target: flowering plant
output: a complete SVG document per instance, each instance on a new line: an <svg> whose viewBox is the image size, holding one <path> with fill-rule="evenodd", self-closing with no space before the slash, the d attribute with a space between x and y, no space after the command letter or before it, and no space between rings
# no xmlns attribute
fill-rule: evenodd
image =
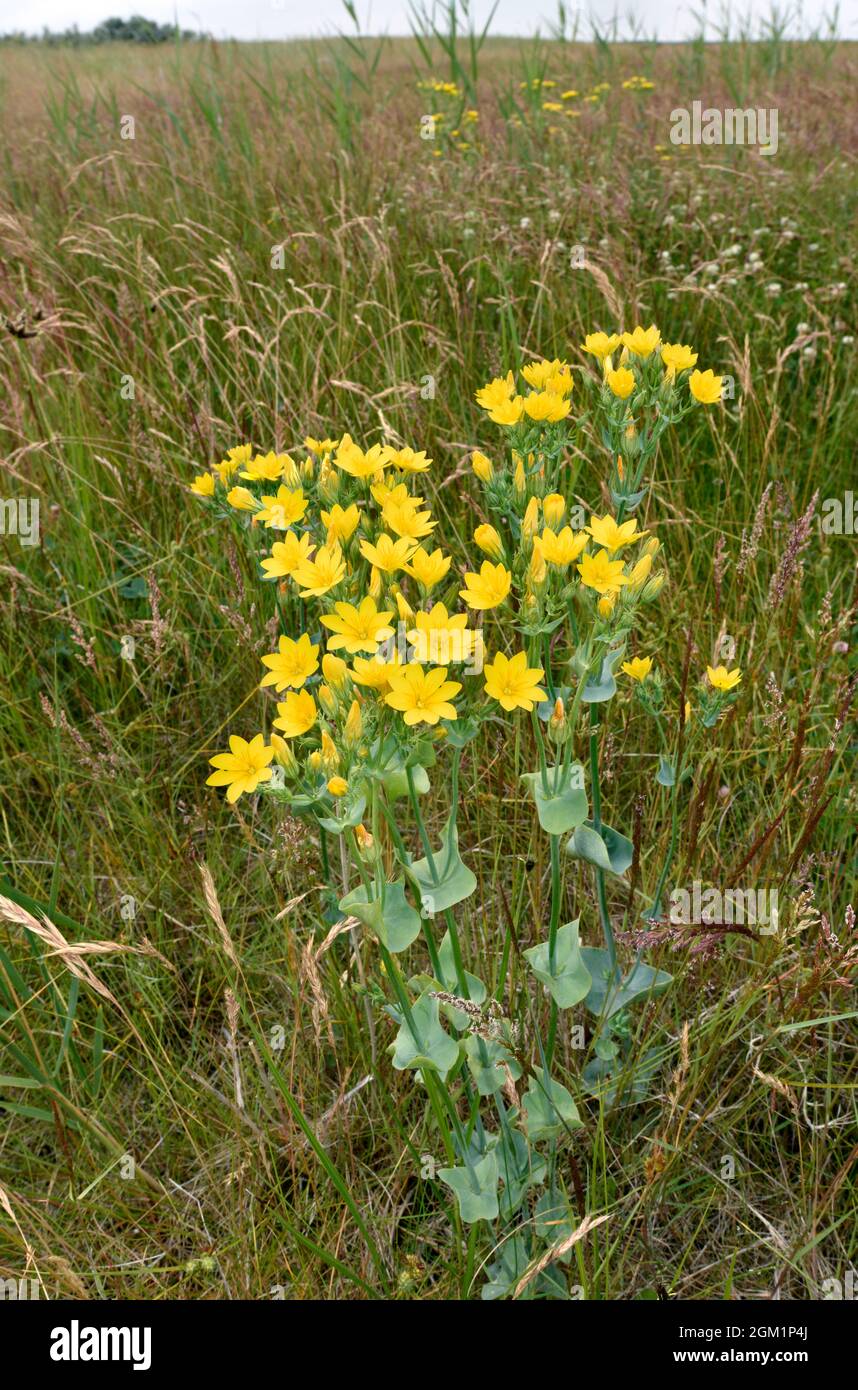
<svg viewBox="0 0 858 1390"><path fill-rule="evenodd" d="M576 379L565 360L538 360L521 368L522 390L511 370L477 391L477 403L507 437L501 462L474 450L480 520L472 534L478 555L458 580L421 488L433 461L410 447L361 446L350 437L305 441L305 461L240 445L192 486L219 514L236 517L259 560L260 579L274 586L282 630L275 650L264 656L260 688L269 698L269 733L230 739L230 751L212 757L211 785L225 787L229 801L258 791L317 823L325 872L333 888L329 841L339 842L336 903L350 927L368 1012L380 1007L397 1027L390 1049L394 1068L413 1071L427 1090L448 1161L436 1174L454 1192L461 1222L529 1219L491 1267L485 1297L499 1297L517 1285L530 1260L540 1265L530 1290L551 1294L558 1276L538 1251L570 1226L570 1205L557 1164L558 1140L582 1127L578 1103L587 1091L610 1103L641 1098L659 1059L652 1053L633 1061L629 1009L669 988L670 976L637 956L625 971L619 964L608 896L608 881L623 879L635 859L633 841L604 819L599 774L600 733L623 676L657 727L662 746L656 782L671 792L674 835L644 922L657 921L676 840L677 788L688 773L692 739L716 721L740 681L740 671L712 667L693 722L684 671L672 736L665 729L666 688L652 656L629 653L646 608L657 600L666 580L659 541L637 518L661 436L693 409L720 399L721 379L696 370L697 354L682 344L666 344L653 326L619 334L589 333L581 350L600 370L582 373L589 408L572 413ZM529 721L535 767L521 779L551 850L551 915L522 956L550 1000L547 1030L524 1033L464 954L455 910L477 891L477 880L459 843L459 774L463 752L488 723L505 725L525 715ZM611 511L585 511L574 495L568 448L573 431L606 453ZM563 923L564 857L591 867L603 944L581 944L581 916ZM589 1058L577 1077L554 1075L560 1012L582 1004L594 1019ZM422 810L441 759L449 757L450 811L434 842ZM418 973L407 978L399 962L421 937L425 954ZM370 943L374 941L382 969L366 971ZM488 1102L497 1118L494 1131L482 1114ZM415 832L422 853L408 849Z"/></svg>

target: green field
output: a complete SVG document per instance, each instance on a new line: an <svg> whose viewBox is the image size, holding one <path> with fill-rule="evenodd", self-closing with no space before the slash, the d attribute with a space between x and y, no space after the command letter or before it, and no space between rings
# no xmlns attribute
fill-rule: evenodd
<svg viewBox="0 0 858 1390"><path fill-rule="evenodd" d="M0 1279L37 1278L51 1298L450 1299L819 1299L855 1265L855 763L856 355L856 46L822 39L789 44L774 30L766 40L677 45L450 38L65 49L0 44L0 575L0 818ZM546 358L568 362L575 382L557 473L568 507L611 512L611 452L598 428L598 364L580 350L586 334L652 324L730 383L720 404L697 407L662 438L636 518L659 542L665 588L637 617L625 656L651 654L663 681L665 744L625 675L606 704L575 705L574 616L530 645L574 710L567 748L585 766L592 825L617 827L634 851L622 875L595 869L542 827L522 775L540 766L535 718L494 710L460 751L440 748L418 820L406 795L374 827L387 869L441 843L458 767L458 843L477 886L391 960L373 929L337 906L362 870L345 837L259 792L232 803L206 781L229 736L270 732L275 701L259 689L262 656L320 609L259 580L260 528L188 487L241 443L304 461L306 436L425 450L433 466L416 477L453 566L434 597L456 608L463 572L480 566L472 532L490 518L471 452L511 469L503 431L474 400L485 382ZM393 1065L403 988L413 1004L452 918L458 999L465 971L482 982L522 1056L500 1096L481 1095L462 1051L447 1074ZM587 947L600 947L606 918L626 972L640 951L674 981L623 1010L613 1037L581 1001L558 1010L523 954L573 918ZM778 893L771 929L671 931L641 916L660 894L694 885ZM504 1179L499 1213L471 1221L437 1170L486 1162L488 1130L527 1154L529 1193L517 1207ZM778 148L672 144L670 112L702 105L778 110ZM576 1111L537 1144L518 1106L553 1044L552 1073ZM711 728L698 723L706 667L725 659L743 678ZM599 1093L583 1073L614 1046L623 1060L620 1083ZM39 502L39 544L27 545L9 522L17 499ZM519 629L486 616L492 650L520 650ZM670 787L655 772L680 750L689 774ZM480 1041L451 1010L440 1016L447 1039ZM686 696L696 708L685 734L678 717Z"/></svg>

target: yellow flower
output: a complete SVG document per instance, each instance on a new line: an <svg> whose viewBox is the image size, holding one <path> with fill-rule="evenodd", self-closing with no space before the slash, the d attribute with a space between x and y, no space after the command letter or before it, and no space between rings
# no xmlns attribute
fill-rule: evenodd
<svg viewBox="0 0 858 1390"><path fill-rule="evenodd" d="M465 572L465 588L459 591L459 596L464 599L468 606L477 609L487 609L492 608L503 602L510 590L511 574L502 564L493 565L488 561L484 561L479 572Z"/></svg>
<svg viewBox="0 0 858 1390"><path fill-rule="evenodd" d="M395 651L390 661L385 661L376 655L368 658L359 656L355 656L353 660L353 678L356 684L381 692L387 691L390 687L392 673L401 665L398 655Z"/></svg>
<svg viewBox="0 0 858 1390"><path fill-rule="evenodd" d="M342 690L345 686L348 676L348 668L344 660L331 653L326 653L322 659L322 672L325 680L335 691Z"/></svg>
<svg viewBox="0 0 858 1390"><path fill-rule="evenodd" d="M193 482L190 486L190 491L197 495L209 497L214 495L215 489L215 482L213 473L205 473L196 476Z"/></svg>
<svg viewBox="0 0 858 1390"><path fill-rule="evenodd" d="M514 394L515 386L513 372L509 371L505 377L495 379L476 392L477 403L485 410L490 411L500 406Z"/></svg>
<svg viewBox="0 0 858 1390"><path fill-rule="evenodd" d="M501 560L503 556L503 546L500 536L494 527L486 523L477 527L474 533L474 541L483 552L495 560Z"/></svg>
<svg viewBox="0 0 858 1390"><path fill-rule="evenodd" d="M562 521L566 507L565 499L559 494L553 493L547 495L543 500L543 513L546 524L553 529L557 528Z"/></svg>
<svg viewBox="0 0 858 1390"><path fill-rule="evenodd" d="M590 526L585 528L597 544L608 550L611 554L639 540L649 533L637 531L637 519L633 518L619 525L613 516L606 514L602 519L592 514Z"/></svg>
<svg viewBox="0 0 858 1390"><path fill-rule="evenodd" d="M406 473L417 473L425 471L431 466L433 460L427 459L425 451L415 452L411 447L406 447L397 451L391 449L387 458L390 465Z"/></svg>
<svg viewBox="0 0 858 1390"><path fill-rule="evenodd" d="M339 544L335 543L319 548L313 560L307 559L301 562L294 572L293 577L302 597L321 596L340 583L347 571Z"/></svg>
<svg viewBox="0 0 858 1390"><path fill-rule="evenodd" d="M472 468L475 475L484 483L489 482L493 475L493 465L490 459L484 454L479 451L472 452Z"/></svg>
<svg viewBox="0 0 858 1390"><path fill-rule="evenodd" d="M430 554L421 545L412 555L409 563L405 568L407 573L415 579L428 591L435 587L448 572L451 562L451 557L445 556L441 550L437 549Z"/></svg>
<svg viewBox="0 0 858 1390"><path fill-rule="evenodd" d="M435 603L430 610L418 612L415 617L415 627L407 632L407 638L415 649L414 659L419 663L447 664L452 661L464 661L470 656L474 634L467 630L467 614L450 615L443 603Z"/></svg>
<svg viewBox="0 0 858 1390"><path fill-rule="evenodd" d="M430 535L438 523L431 520L429 510L419 511L411 498L407 503L397 503L388 499L382 510L382 517L387 526L400 538L417 541Z"/></svg>
<svg viewBox="0 0 858 1390"><path fill-rule="evenodd" d="M333 452L338 446L339 441L333 440L329 438L322 440L318 440L311 437L306 437L303 442L306 449L320 457L322 457Z"/></svg>
<svg viewBox="0 0 858 1390"><path fill-rule="evenodd" d="M247 487L235 486L228 492L226 500L229 505L238 510L256 511L259 505L256 499Z"/></svg>
<svg viewBox="0 0 858 1390"><path fill-rule="evenodd" d="M535 421L544 421L548 423L556 423L568 416L571 408L571 400L547 391L536 393L530 393L525 397L523 402L524 410L529 417Z"/></svg>
<svg viewBox="0 0 858 1390"><path fill-rule="evenodd" d="M248 444L228 449L227 458L215 465L214 470L222 483L226 485L240 467L249 461L253 453L253 446Z"/></svg>
<svg viewBox="0 0 858 1390"><path fill-rule="evenodd" d="M362 601L359 608L347 602L335 602L333 614L322 615L320 620L334 635L328 639L328 647L333 650L343 648L351 655L362 651L374 653L380 643L393 636L393 629L388 624L393 615L392 610L379 611L373 599L367 595Z"/></svg>
<svg viewBox="0 0 858 1390"><path fill-rule="evenodd" d="M621 341L620 336L616 334L610 336L600 331L586 335L584 343L581 347L582 351L593 355L601 362L616 350Z"/></svg>
<svg viewBox="0 0 858 1390"><path fill-rule="evenodd" d="M334 458L335 465L343 471L359 479L366 479L387 467L389 462L389 450L381 445L372 446L368 451L362 450L347 433L342 438Z"/></svg>
<svg viewBox="0 0 858 1390"><path fill-rule="evenodd" d="M262 664L269 668L269 672L260 683L263 687L273 685L278 692L288 687L300 688L318 669L318 646L311 643L309 636L305 632L295 641L286 636L281 635L279 639L279 651L262 657Z"/></svg>
<svg viewBox="0 0 858 1390"><path fill-rule="evenodd" d="M707 678L714 689L725 693L730 691L738 685L742 679L740 668L735 668L730 672L723 664L714 668L707 665Z"/></svg>
<svg viewBox="0 0 858 1390"><path fill-rule="evenodd" d="M258 734L249 742L234 734L229 738L230 752L217 755L210 760L210 765L217 770L207 778L207 785L228 787L226 794L228 802L235 803L242 794L254 792L260 782L270 780L272 773L269 765L274 756L274 749L265 745L263 734Z"/></svg>
<svg viewBox="0 0 858 1390"><path fill-rule="evenodd" d="M257 512L255 520L263 522L267 527L285 530L303 518L308 503L300 488L293 491L281 485L276 495L262 495L262 509Z"/></svg>
<svg viewBox="0 0 858 1390"><path fill-rule="evenodd" d="M272 547L271 557L261 560L261 566L268 578L290 577L307 560L315 547L310 541L309 534L305 533L299 536L290 531L283 542L275 542Z"/></svg>
<svg viewBox="0 0 858 1390"><path fill-rule="evenodd" d="M521 651L509 659L502 653L497 653L493 662L485 667L485 688L490 697L498 701L505 710L510 712L519 708L531 713L535 704L547 699L546 692L538 685L544 675L543 668L527 668L527 654Z"/></svg>
<svg viewBox="0 0 858 1390"><path fill-rule="evenodd" d="M652 660L649 656L644 658L636 657L627 662L623 662L621 668L627 675L635 681L640 682L644 681L649 674L652 668Z"/></svg>
<svg viewBox="0 0 858 1390"><path fill-rule="evenodd" d="M345 509L337 503L328 511L321 510L320 514L321 520L327 531L327 539L329 543L333 540L343 543L348 541L359 524L360 514L357 507L354 503Z"/></svg>
<svg viewBox="0 0 858 1390"><path fill-rule="evenodd" d="M690 346L679 344L665 344L661 350L661 357L670 378L677 372L693 368L698 360L698 355Z"/></svg>
<svg viewBox="0 0 858 1390"><path fill-rule="evenodd" d="M550 528L546 527L539 539L545 559L550 563L565 568L576 559L586 547L588 538L585 532L574 534L568 525L557 534Z"/></svg>
<svg viewBox="0 0 858 1390"><path fill-rule="evenodd" d="M642 358L647 358L658 348L660 341L660 332L654 324L647 329L637 326L632 333L625 332L621 336L621 341L628 351Z"/></svg>
<svg viewBox="0 0 858 1390"><path fill-rule="evenodd" d="M539 392L544 391L550 378L565 369L567 364L557 359L550 361L544 359L539 362L528 364L522 368L522 375L529 386L535 391Z"/></svg>
<svg viewBox="0 0 858 1390"><path fill-rule="evenodd" d="M456 720L457 711L450 701L462 688L460 683L448 681L446 668L434 668L426 673L420 664L412 663L399 668L391 675L391 688L384 700L390 707L403 713L405 723L410 726L423 722L434 726L441 719Z"/></svg>
<svg viewBox="0 0 858 1390"><path fill-rule="evenodd" d="M400 538L395 541L385 533L381 533L375 545L365 540L360 541L360 554L371 564L383 573L392 574L405 567L415 548L415 542L407 538Z"/></svg>
<svg viewBox="0 0 858 1390"><path fill-rule="evenodd" d="M512 426L518 423L521 418L524 408L524 404L521 396L517 395L512 399L506 400L489 410L489 418L496 424L506 426Z"/></svg>
<svg viewBox="0 0 858 1390"><path fill-rule="evenodd" d="M696 370L692 372L689 381L689 388L695 399L704 404L712 404L721 400L722 392L722 377L714 375L712 369L702 372Z"/></svg>
<svg viewBox="0 0 858 1390"><path fill-rule="evenodd" d="M287 739L297 737L308 731L316 721L317 711L312 695L307 690L287 693L286 700L277 704L278 718L273 721L274 727L280 730Z"/></svg>
<svg viewBox="0 0 858 1390"><path fill-rule="evenodd" d="M605 379L611 392L620 399L625 400L630 396L635 386L635 380L634 373L627 368L621 367L615 370L607 372Z"/></svg>
<svg viewBox="0 0 858 1390"><path fill-rule="evenodd" d="M326 785L329 793L334 797L339 798L345 795L348 790L348 783L344 777L336 775L329 779Z"/></svg>
<svg viewBox="0 0 858 1390"><path fill-rule="evenodd" d="M247 462L245 467L240 473L240 477L254 481L276 481L282 478L284 474L284 464L289 455L278 455L270 452L265 455L257 455L251 460Z"/></svg>
<svg viewBox="0 0 858 1390"><path fill-rule="evenodd" d="M545 390L553 394L566 397L571 394L574 388L574 380L568 368L564 365L561 369L553 373L548 379L545 385Z"/></svg>
<svg viewBox="0 0 858 1390"><path fill-rule="evenodd" d="M606 550L600 549L595 556L584 554L581 563L577 567L583 585L593 589L602 596L629 582L623 573L623 560L612 561Z"/></svg>

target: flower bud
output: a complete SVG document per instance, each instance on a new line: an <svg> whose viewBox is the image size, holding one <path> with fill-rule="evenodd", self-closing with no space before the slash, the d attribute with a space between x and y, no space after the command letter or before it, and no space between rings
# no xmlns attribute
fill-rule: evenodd
<svg viewBox="0 0 858 1390"><path fill-rule="evenodd" d="M568 730L568 723L562 698L558 697L555 701L554 709L548 722L548 731L550 739L556 743L561 743L565 740Z"/></svg>
<svg viewBox="0 0 858 1390"><path fill-rule="evenodd" d="M640 590L649 576L652 565L652 556L648 554L644 554L635 564L629 576L628 589L633 592Z"/></svg>
<svg viewBox="0 0 858 1390"><path fill-rule="evenodd" d="M488 524L482 524L474 531L474 539L479 548L494 561L502 561L504 557L503 545L500 536L494 527Z"/></svg>
<svg viewBox="0 0 858 1390"><path fill-rule="evenodd" d="M307 482L312 481L315 473L314 463L311 457L308 456L301 465L300 470L300 474L302 479Z"/></svg>
<svg viewBox="0 0 858 1390"><path fill-rule="evenodd" d="M539 499L532 496L528 503L522 523L522 537L525 542L531 542L538 528L539 522Z"/></svg>
<svg viewBox="0 0 858 1390"><path fill-rule="evenodd" d="M348 668L345 661L332 653L326 653L322 659L322 671L327 684L336 691L340 691L345 688L348 677Z"/></svg>
<svg viewBox="0 0 858 1390"><path fill-rule="evenodd" d="M381 596L382 590L382 583L381 574L377 566L372 566L371 571L370 580L368 586L368 594L377 603Z"/></svg>
<svg viewBox="0 0 858 1390"><path fill-rule="evenodd" d="M479 451L472 452L472 469L477 478L484 483L488 483L493 476L494 471L492 462L487 456Z"/></svg>
<svg viewBox="0 0 858 1390"><path fill-rule="evenodd" d="M345 741L350 746L357 744L362 736L363 724L360 706L357 700L353 700L346 721L344 732Z"/></svg>
<svg viewBox="0 0 858 1390"><path fill-rule="evenodd" d="M333 717L336 713L337 703L336 697L327 684L322 683L319 687L317 692L317 696L319 703L323 710L329 717Z"/></svg>
<svg viewBox="0 0 858 1390"><path fill-rule="evenodd" d="M374 847L374 839L372 835L366 828L363 823L359 823L355 829L355 837L357 841L359 849L363 854L369 853Z"/></svg>
<svg viewBox="0 0 858 1390"><path fill-rule="evenodd" d="M553 493L546 496L543 501L543 513L546 523L551 529L556 531L562 523L566 508L565 499L559 494Z"/></svg>
<svg viewBox="0 0 858 1390"><path fill-rule="evenodd" d="M344 796L348 790L348 784L345 778L341 776L332 776L327 783L327 789L331 795L338 798Z"/></svg>
<svg viewBox="0 0 858 1390"><path fill-rule="evenodd" d="M513 482L515 491L520 495L524 495L526 488L526 478L523 464L520 456L516 455Z"/></svg>
<svg viewBox="0 0 858 1390"><path fill-rule="evenodd" d="M540 587L545 581L547 577L547 566L541 541L534 536L532 553L528 573L530 582L534 588Z"/></svg>
<svg viewBox="0 0 858 1390"><path fill-rule="evenodd" d="M396 601L399 617L404 622L411 622L414 618L414 611L400 590L397 587L394 591L394 596Z"/></svg>
<svg viewBox="0 0 858 1390"><path fill-rule="evenodd" d="M298 469L290 456L284 456L282 474L283 480L287 487L294 489L300 485L301 479Z"/></svg>
<svg viewBox="0 0 858 1390"><path fill-rule="evenodd" d="M326 771L334 771L339 765L339 755L336 746L328 732L323 730L321 736L321 746L320 753L322 765Z"/></svg>
<svg viewBox="0 0 858 1390"><path fill-rule="evenodd" d="M646 582L642 590L641 595L642 601L647 602L653 601L661 591L664 586L666 578L666 571L662 570L649 578Z"/></svg>
<svg viewBox="0 0 858 1390"><path fill-rule="evenodd" d="M642 554L646 555L650 555L654 558L660 548L661 542L654 536L648 539L645 543L642 550Z"/></svg>
<svg viewBox="0 0 858 1390"><path fill-rule="evenodd" d="M320 751L316 750L309 754L307 761L309 769L312 773L317 775L322 769L322 756Z"/></svg>
<svg viewBox="0 0 858 1390"><path fill-rule="evenodd" d="M597 609L599 615L602 619L606 620L610 619L614 611L615 605L615 598L609 595L605 595L598 600Z"/></svg>
<svg viewBox="0 0 858 1390"><path fill-rule="evenodd" d="M289 742L277 734L272 732L270 739L270 744L274 751L275 762L283 768L287 775L294 777L298 775L299 767Z"/></svg>

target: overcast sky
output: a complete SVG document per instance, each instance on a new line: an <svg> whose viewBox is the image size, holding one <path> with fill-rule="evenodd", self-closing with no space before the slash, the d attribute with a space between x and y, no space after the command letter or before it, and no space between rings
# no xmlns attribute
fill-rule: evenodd
<svg viewBox="0 0 858 1390"><path fill-rule="evenodd" d="M85 31L111 15L128 17L137 12L163 23L176 19L184 28L201 29L218 37L253 38L282 38L330 33L349 24L340 0L153 0L0 0L0 32L18 31L39 32L45 27L59 31L75 23ZM719 0L618 0L581 0L577 7L584 19L583 30L587 31L586 17L591 15L603 22L618 12L620 17L632 13L647 35L667 40L687 37L700 31L693 12L704 9L711 18L708 34L711 38L723 8ZM556 0L500 0L491 31L497 34L529 34L539 27L544 31L556 12ZM367 19L363 32L401 34L409 33L407 0L357 0L358 13ZM801 0L802 26L805 32L822 24L825 16L834 9L835 0ZM840 0L839 36L858 39L858 0ZM758 19L769 14L772 0L733 0L731 13ZM477 21L484 20L491 8L491 0L471 0ZM798 12L795 0L780 0L778 9ZM568 0L567 9L575 10L575 0Z"/></svg>

